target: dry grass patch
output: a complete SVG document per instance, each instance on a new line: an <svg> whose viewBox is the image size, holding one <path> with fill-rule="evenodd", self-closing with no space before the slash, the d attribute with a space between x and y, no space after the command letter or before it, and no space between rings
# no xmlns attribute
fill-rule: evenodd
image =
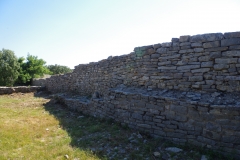
<svg viewBox="0 0 240 160"><path fill-rule="evenodd" d="M48 103L49 99L34 97L33 93L26 94L20 94L4 95L0 96L0 149L0 159L65 159L64 155L68 155L70 159L75 159L79 158L84 159L99 159L90 152L85 150L80 150L79 148L75 148L70 145L71 138L65 130L61 128L57 119L44 109L44 104Z"/></svg>

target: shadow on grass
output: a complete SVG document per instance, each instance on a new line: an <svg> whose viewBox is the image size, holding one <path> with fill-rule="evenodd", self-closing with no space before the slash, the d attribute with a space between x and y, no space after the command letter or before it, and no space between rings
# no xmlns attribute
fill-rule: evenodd
<svg viewBox="0 0 240 160"><path fill-rule="evenodd" d="M143 134L143 138L139 139L134 139L133 135L137 135L136 131L130 130L129 128L120 126L121 124L115 123L111 120L96 118L89 116L83 114L76 111L72 111L63 104L59 104L58 102L51 98L50 101L44 105L45 110L55 117L59 122L60 127L66 131L71 138L71 142L70 145L75 148L79 148L80 150L84 150L95 155L100 159L123 159L127 157L129 159L145 159L141 156L152 157L152 151L156 145L150 144L144 144L143 142L145 138L149 140L151 139ZM35 96L45 98L49 98L48 92L41 94L35 94ZM131 136L133 139L129 140ZM156 143L156 141L153 142Z"/></svg>

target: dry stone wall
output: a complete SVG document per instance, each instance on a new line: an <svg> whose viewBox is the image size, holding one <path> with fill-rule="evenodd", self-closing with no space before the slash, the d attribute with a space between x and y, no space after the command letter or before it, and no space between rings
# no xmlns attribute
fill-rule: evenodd
<svg viewBox="0 0 240 160"><path fill-rule="evenodd" d="M214 33L190 36L180 36L180 38L172 38L171 42L139 47L136 47L132 53L125 55L113 57L97 62L83 65L83 64L76 66L73 72L63 75L53 76L50 78L46 79L46 88L53 93L66 93L58 95L58 99L74 110L80 111L94 116L112 118L131 127L148 132L154 136L160 136L178 143L183 143L188 142L197 145L204 146L215 149L223 148L224 153L235 153L236 157L240 158L240 84L240 32L232 32L230 33ZM70 94L75 96L68 97Z"/></svg>
<svg viewBox="0 0 240 160"><path fill-rule="evenodd" d="M239 91L240 87L239 83L240 79L240 32L234 32L232 33L215 33L191 36L182 36L179 38L172 38L172 42L152 45L140 47L136 47L133 52L127 55L113 57L97 62L84 65L80 65L76 66L73 72L69 74L56 76L48 80L48 88L53 91L61 91L74 92L82 94L91 94L95 91L103 92L109 88L115 87L120 84L124 84L128 86L144 87L147 89L159 88L160 89L175 89L185 91L196 90L210 92L223 91L230 92Z"/></svg>
<svg viewBox="0 0 240 160"><path fill-rule="evenodd" d="M6 94L19 93L19 92L22 93L36 92L37 91L43 90L46 88L39 86L20 86L16 87L0 87L0 95Z"/></svg>

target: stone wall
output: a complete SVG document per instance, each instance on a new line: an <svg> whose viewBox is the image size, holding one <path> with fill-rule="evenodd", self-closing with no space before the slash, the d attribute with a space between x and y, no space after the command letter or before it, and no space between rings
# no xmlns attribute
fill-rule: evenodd
<svg viewBox="0 0 240 160"><path fill-rule="evenodd" d="M35 91L43 90L44 88L40 86L19 86L17 87L0 87L0 95L5 94L9 94L21 92L19 93L37 92Z"/></svg>
<svg viewBox="0 0 240 160"><path fill-rule="evenodd" d="M174 38L169 42L140 47L136 47L132 53L125 55L113 57L97 62L84 65L80 65L76 66L73 72L63 75L53 76L46 80L46 88L53 93L65 93L66 95L61 95L57 98L71 108L94 116L112 118L131 127L148 132L154 136L160 136L179 143L183 143L188 142L197 145L204 146L215 149L223 148L224 153L235 152L236 156L240 158L240 93L239 95L240 87L240 32L234 32L230 33L214 33L190 36L180 36L180 38ZM66 96L74 93L75 97L70 97Z"/></svg>

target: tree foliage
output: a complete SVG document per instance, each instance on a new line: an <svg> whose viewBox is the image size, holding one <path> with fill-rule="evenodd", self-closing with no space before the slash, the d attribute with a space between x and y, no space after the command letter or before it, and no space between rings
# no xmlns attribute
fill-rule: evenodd
<svg viewBox="0 0 240 160"><path fill-rule="evenodd" d="M7 49L3 49L1 50L0 51L0 86L12 86L17 78L19 74L18 71L20 67L18 60L13 51Z"/></svg>
<svg viewBox="0 0 240 160"><path fill-rule="evenodd" d="M28 54L27 58L26 58L26 62L24 62L25 60L23 57L19 58L18 61L19 62L21 67L20 66L19 73L20 73L18 78L17 83L21 83L28 84L32 81L33 78L39 78L44 76L44 74L50 74L50 73L49 69L45 66L46 62L42 59L38 59L38 57L37 56L33 56Z"/></svg>
<svg viewBox="0 0 240 160"><path fill-rule="evenodd" d="M56 65L48 65L47 67L51 72L52 75L59 74L63 74L72 72L72 69L68 68L70 67L64 66L63 66L55 64Z"/></svg>

